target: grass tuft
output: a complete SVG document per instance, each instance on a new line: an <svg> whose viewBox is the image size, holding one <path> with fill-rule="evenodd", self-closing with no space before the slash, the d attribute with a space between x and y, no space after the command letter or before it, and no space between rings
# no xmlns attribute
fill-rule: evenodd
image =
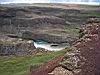
<svg viewBox="0 0 100 75"><path fill-rule="evenodd" d="M54 52L40 55L34 56L19 57L0 57L0 75L27 75L29 70L30 65L37 65L42 64L55 58L56 57L57 57L64 54L66 52L64 51L57 51L59 52Z"/></svg>

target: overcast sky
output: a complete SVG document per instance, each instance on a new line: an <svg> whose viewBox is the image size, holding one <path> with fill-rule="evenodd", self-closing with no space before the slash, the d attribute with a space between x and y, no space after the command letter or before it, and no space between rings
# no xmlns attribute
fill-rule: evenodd
<svg viewBox="0 0 100 75"><path fill-rule="evenodd" d="M100 0L0 0L0 3L4 4L9 3L70 3L83 4L91 4L96 5L100 4Z"/></svg>

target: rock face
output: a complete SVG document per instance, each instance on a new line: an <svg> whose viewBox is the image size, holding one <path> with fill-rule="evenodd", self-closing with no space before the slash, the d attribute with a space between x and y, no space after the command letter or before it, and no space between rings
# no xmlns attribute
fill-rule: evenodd
<svg viewBox="0 0 100 75"><path fill-rule="evenodd" d="M0 33L10 33L15 34L22 33L24 31L29 31L33 33L37 33L40 32L44 34L45 33L40 30L45 30L45 29L50 31L53 31L50 29L54 29L58 28L58 30L60 29L64 30L63 29L68 27L69 26L77 27L77 26L79 27L81 23L82 23L91 16L88 16L88 14L92 15L91 14L92 11L95 15L97 13L98 15L97 11L98 13L99 7L87 7L90 9L88 11L85 6L81 7L83 6L75 5L62 5L58 6L58 4L50 4L52 5L47 4L43 6L39 6L40 4L36 6L32 5L34 6L28 6L24 7L23 5L18 7L13 7L13 4L12 7L4 7L0 6L1 7L0 10ZM62 30L61 34L65 33L63 31ZM95 16L93 17L99 17L97 16L93 15ZM49 35L50 33L50 32L48 33ZM95 8L95 10L93 9ZM65 35L67 34L63 34ZM45 7L46 6L48 7ZM57 8L58 7L60 8ZM54 32L51 32L52 33Z"/></svg>
<svg viewBox="0 0 100 75"><path fill-rule="evenodd" d="M31 55L33 50L34 49L32 45L26 44L5 44L7 45L3 44L0 44L0 56L8 56L12 55L17 56L24 56ZM29 49L30 46L31 52ZM32 48L33 48L33 49L32 50Z"/></svg>
<svg viewBox="0 0 100 75"><path fill-rule="evenodd" d="M100 67L100 64L99 66L100 61L99 57L100 59L100 18L99 21L95 21L89 22L85 25L87 26L85 27L83 32L86 34L81 38L81 40L80 44L77 45L76 43L76 47L81 50L78 50L81 52L82 56L86 58L85 64L84 64L82 68L81 66L82 71L77 75L99 75L100 73L100 69L99 71Z"/></svg>
<svg viewBox="0 0 100 75"><path fill-rule="evenodd" d="M61 17L64 11L65 14L65 16L67 11L67 14L74 12L75 13L80 13L80 10L74 9L66 9L58 8L44 7L34 6L30 6L22 7L24 6L16 7L4 7L0 6L1 7L0 10L0 38L2 34L9 34L18 35L18 36L28 40L31 39L42 39L46 40L45 39L50 42L57 42L59 43L63 41L64 43L64 41L70 43L70 44L76 40L77 39L76 35L75 37L69 36L69 33L65 33L68 31L65 29L65 32L64 29L65 27L66 29L69 24L70 26L70 22L66 22L68 21L62 17ZM4 37L5 39L5 36Z"/></svg>
<svg viewBox="0 0 100 75"><path fill-rule="evenodd" d="M99 75L100 73L99 68L100 70L100 64L99 66L100 60L100 45L99 47L100 43L100 20L96 21L98 20L94 21L96 20L91 20L93 21L88 21L82 29L84 31L80 32L85 34L72 46L75 48L71 48L75 51L73 54L73 51L70 53L67 52L64 59L63 60L61 64L62 67L72 72L74 73L72 74L79 75ZM78 50L78 54L77 52Z"/></svg>
<svg viewBox="0 0 100 75"><path fill-rule="evenodd" d="M49 73L49 74L53 75L51 74L56 75L74 75L73 72L72 72L61 67L58 67L54 69L55 70L51 72L53 73Z"/></svg>

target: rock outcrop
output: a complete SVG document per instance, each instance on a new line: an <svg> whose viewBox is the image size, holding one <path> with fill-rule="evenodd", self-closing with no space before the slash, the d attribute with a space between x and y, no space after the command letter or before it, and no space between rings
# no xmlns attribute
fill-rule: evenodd
<svg viewBox="0 0 100 75"><path fill-rule="evenodd" d="M81 33L83 34L80 39L75 42L72 48L72 51L69 53L67 52L64 59L63 60L61 64L62 67L67 70L70 71L69 74L67 75L71 75L73 74L70 74L70 72L74 74L73 75L98 75L100 74L99 68L100 70L100 64L99 66L100 60L99 61L100 55L100 45L99 47L100 43L100 19L92 19L94 20L89 20L82 29L82 32ZM63 74L60 75L66 75L67 73ZM57 75L56 73L53 75ZM55 71L57 72L56 68Z"/></svg>

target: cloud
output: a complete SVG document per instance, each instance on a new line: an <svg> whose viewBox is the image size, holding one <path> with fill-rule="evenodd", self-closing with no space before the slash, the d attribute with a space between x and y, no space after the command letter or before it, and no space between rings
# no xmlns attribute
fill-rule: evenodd
<svg viewBox="0 0 100 75"><path fill-rule="evenodd" d="M95 2L59 2L61 3L72 4L80 4L91 5L99 5L99 3Z"/></svg>
<svg viewBox="0 0 100 75"><path fill-rule="evenodd" d="M81 4L94 5L99 5L100 4L100 0L51 0L52 3L62 3L75 4Z"/></svg>
<svg viewBox="0 0 100 75"><path fill-rule="evenodd" d="M49 3L51 1L49 0L10 0L1 2L3 4L16 3Z"/></svg>
<svg viewBox="0 0 100 75"><path fill-rule="evenodd" d="M4 4L15 3L63 3L76 4L82 4L95 5L99 5L100 4L100 0L0 0L0 3Z"/></svg>

